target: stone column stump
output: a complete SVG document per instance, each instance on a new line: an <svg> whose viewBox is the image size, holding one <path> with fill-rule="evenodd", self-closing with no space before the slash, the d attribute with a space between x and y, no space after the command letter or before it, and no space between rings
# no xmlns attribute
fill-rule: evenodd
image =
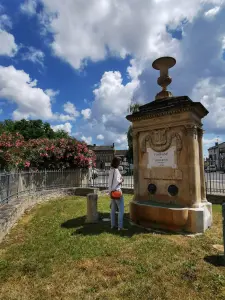
<svg viewBox="0 0 225 300"><path fill-rule="evenodd" d="M87 214L85 223L97 223L99 218L97 209L97 205L98 195L94 193L89 193L87 196Z"/></svg>

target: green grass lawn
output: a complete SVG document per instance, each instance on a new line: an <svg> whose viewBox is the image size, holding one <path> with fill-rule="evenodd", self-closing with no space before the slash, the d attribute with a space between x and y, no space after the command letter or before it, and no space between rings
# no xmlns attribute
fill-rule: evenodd
<svg viewBox="0 0 225 300"><path fill-rule="evenodd" d="M219 253L212 246L216 244L222 244L222 227L221 206L214 206L214 226L202 236L190 237L177 234L162 234L150 233L140 228L133 226L126 219L125 224L127 229L123 232L111 231L109 222L102 221L98 224L84 225L86 210L86 199L81 197L67 197L42 204L37 206L24 216L12 230L0 247L0 299L30 300L35 299L45 300L50 299L60 300L75 299L140 299L144 300L149 299L184 299L225 299L225 267L215 265L220 261L216 259ZM102 217L109 217L109 198L100 196L98 207ZM128 212L128 203L132 196L125 196L126 212Z"/></svg>

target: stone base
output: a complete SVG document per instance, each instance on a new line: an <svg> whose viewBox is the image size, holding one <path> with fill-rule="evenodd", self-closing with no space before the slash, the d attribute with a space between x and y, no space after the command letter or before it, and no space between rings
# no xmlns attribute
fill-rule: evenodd
<svg viewBox="0 0 225 300"><path fill-rule="evenodd" d="M208 228L212 225L212 204L208 202L201 204L199 208L177 207L174 205L161 204L157 203L132 201L130 204L130 217L133 222L139 225L143 226L147 228L155 228L177 232L182 231L193 233L202 233Z"/></svg>

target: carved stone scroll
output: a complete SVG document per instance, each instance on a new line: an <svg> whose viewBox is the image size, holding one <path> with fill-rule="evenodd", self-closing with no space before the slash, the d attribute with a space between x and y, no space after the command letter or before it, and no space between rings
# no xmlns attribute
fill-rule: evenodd
<svg viewBox="0 0 225 300"><path fill-rule="evenodd" d="M176 140L176 145L177 151L180 151L182 148L182 141L180 136L179 133L174 132L170 132L169 129L161 129L159 130L154 130L149 132L149 133L144 139L141 146L142 152L146 152L146 144L149 143L149 145L154 151L158 152L162 152L167 150L171 145L173 139L175 138Z"/></svg>

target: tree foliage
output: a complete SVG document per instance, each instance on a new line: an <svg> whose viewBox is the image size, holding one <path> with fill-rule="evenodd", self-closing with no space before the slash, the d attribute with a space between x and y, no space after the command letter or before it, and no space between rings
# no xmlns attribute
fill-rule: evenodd
<svg viewBox="0 0 225 300"><path fill-rule="evenodd" d="M127 158L129 162L133 162L133 135L132 137L133 129L131 124L128 129L127 135L128 147ZM139 109L140 105L136 103L135 104L131 104L129 108L129 112L132 114L139 111Z"/></svg>
<svg viewBox="0 0 225 300"><path fill-rule="evenodd" d="M133 146L132 131L132 126L129 126L128 132L127 133L128 149L127 154L127 158L130 163L133 162Z"/></svg>
<svg viewBox="0 0 225 300"><path fill-rule="evenodd" d="M0 122L0 135L4 132L14 133L18 133L22 135L26 141L30 139L46 138L50 139L63 138L67 138L69 137L68 133L62 130L55 132L54 132L49 123L45 122L45 123L41 120L27 120L23 119L18 121L6 120L2 122Z"/></svg>

